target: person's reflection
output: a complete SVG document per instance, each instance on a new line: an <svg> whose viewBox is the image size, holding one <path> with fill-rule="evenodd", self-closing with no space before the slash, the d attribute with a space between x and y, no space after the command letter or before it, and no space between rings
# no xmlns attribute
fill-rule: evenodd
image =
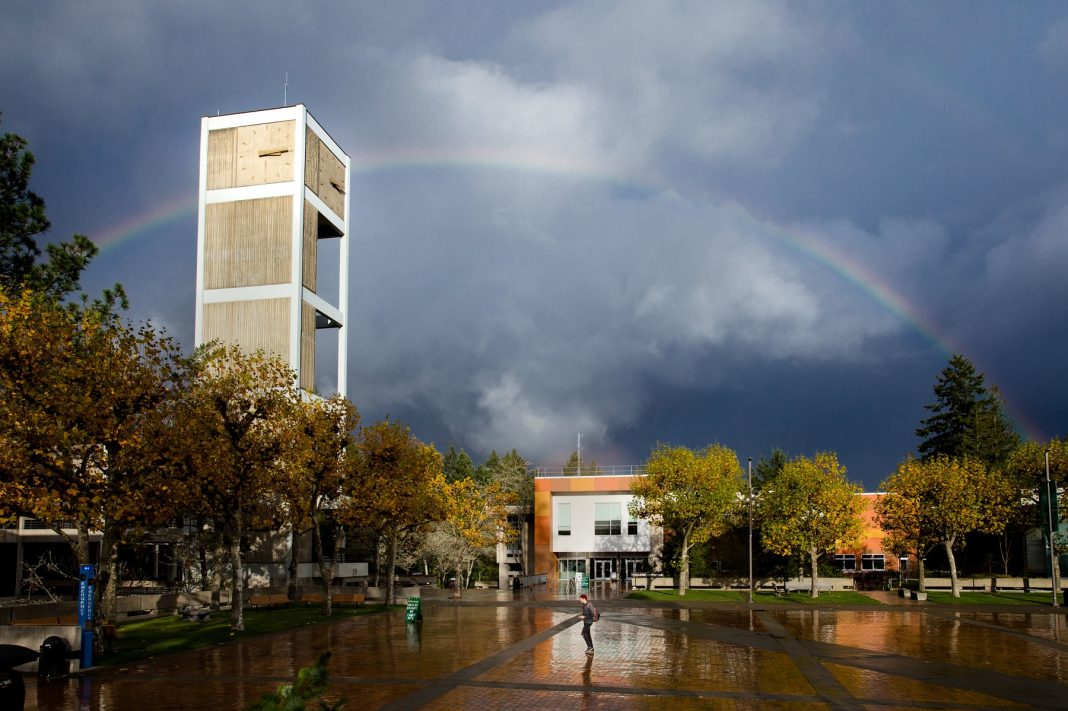
<svg viewBox="0 0 1068 711"><path fill-rule="evenodd" d="M591 691L592 687L592 680L591 676L593 660L593 656L587 656L585 665L582 672L582 684L584 688L582 695L582 702L580 707L580 711L588 711L591 707L591 703L592 695Z"/></svg>

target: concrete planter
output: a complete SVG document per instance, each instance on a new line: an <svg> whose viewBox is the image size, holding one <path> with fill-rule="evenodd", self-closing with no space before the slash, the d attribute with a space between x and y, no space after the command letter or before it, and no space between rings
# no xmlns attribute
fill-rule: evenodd
<svg viewBox="0 0 1068 711"><path fill-rule="evenodd" d="M927 592L911 591L910 596L912 600L921 601L927 601Z"/></svg>

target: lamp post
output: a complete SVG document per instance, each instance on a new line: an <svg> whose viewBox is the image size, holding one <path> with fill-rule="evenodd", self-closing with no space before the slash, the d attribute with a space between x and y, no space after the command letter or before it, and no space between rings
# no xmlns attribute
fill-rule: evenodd
<svg viewBox="0 0 1068 711"><path fill-rule="evenodd" d="M753 554L753 500L752 477L752 458L748 457L748 543L749 585L748 600L751 605L754 601Z"/></svg>
<svg viewBox="0 0 1068 711"><path fill-rule="evenodd" d="M1049 531L1050 563L1051 569L1052 605L1055 609L1058 605L1058 585L1056 547L1054 535L1056 528L1053 515L1053 501L1056 490L1051 486L1049 460L1049 448L1044 451L1045 475L1045 480L1047 491L1047 512Z"/></svg>

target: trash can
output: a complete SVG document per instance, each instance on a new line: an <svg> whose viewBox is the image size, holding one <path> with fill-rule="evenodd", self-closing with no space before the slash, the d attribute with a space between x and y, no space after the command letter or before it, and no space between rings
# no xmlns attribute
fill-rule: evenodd
<svg viewBox="0 0 1068 711"><path fill-rule="evenodd" d="M45 639L40 648L40 653L38 663L38 676L44 680L67 675L69 671L69 662L67 658L68 647L66 642L62 637L52 636Z"/></svg>

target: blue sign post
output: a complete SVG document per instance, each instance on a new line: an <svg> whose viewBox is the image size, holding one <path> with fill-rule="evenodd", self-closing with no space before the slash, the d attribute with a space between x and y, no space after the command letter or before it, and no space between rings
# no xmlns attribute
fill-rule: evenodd
<svg viewBox="0 0 1068 711"><path fill-rule="evenodd" d="M92 667L93 651L94 590L95 572L95 566L89 564L81 565L80 575L78 618L79 625L82 631L81 640L81 669Z"/></svg>

